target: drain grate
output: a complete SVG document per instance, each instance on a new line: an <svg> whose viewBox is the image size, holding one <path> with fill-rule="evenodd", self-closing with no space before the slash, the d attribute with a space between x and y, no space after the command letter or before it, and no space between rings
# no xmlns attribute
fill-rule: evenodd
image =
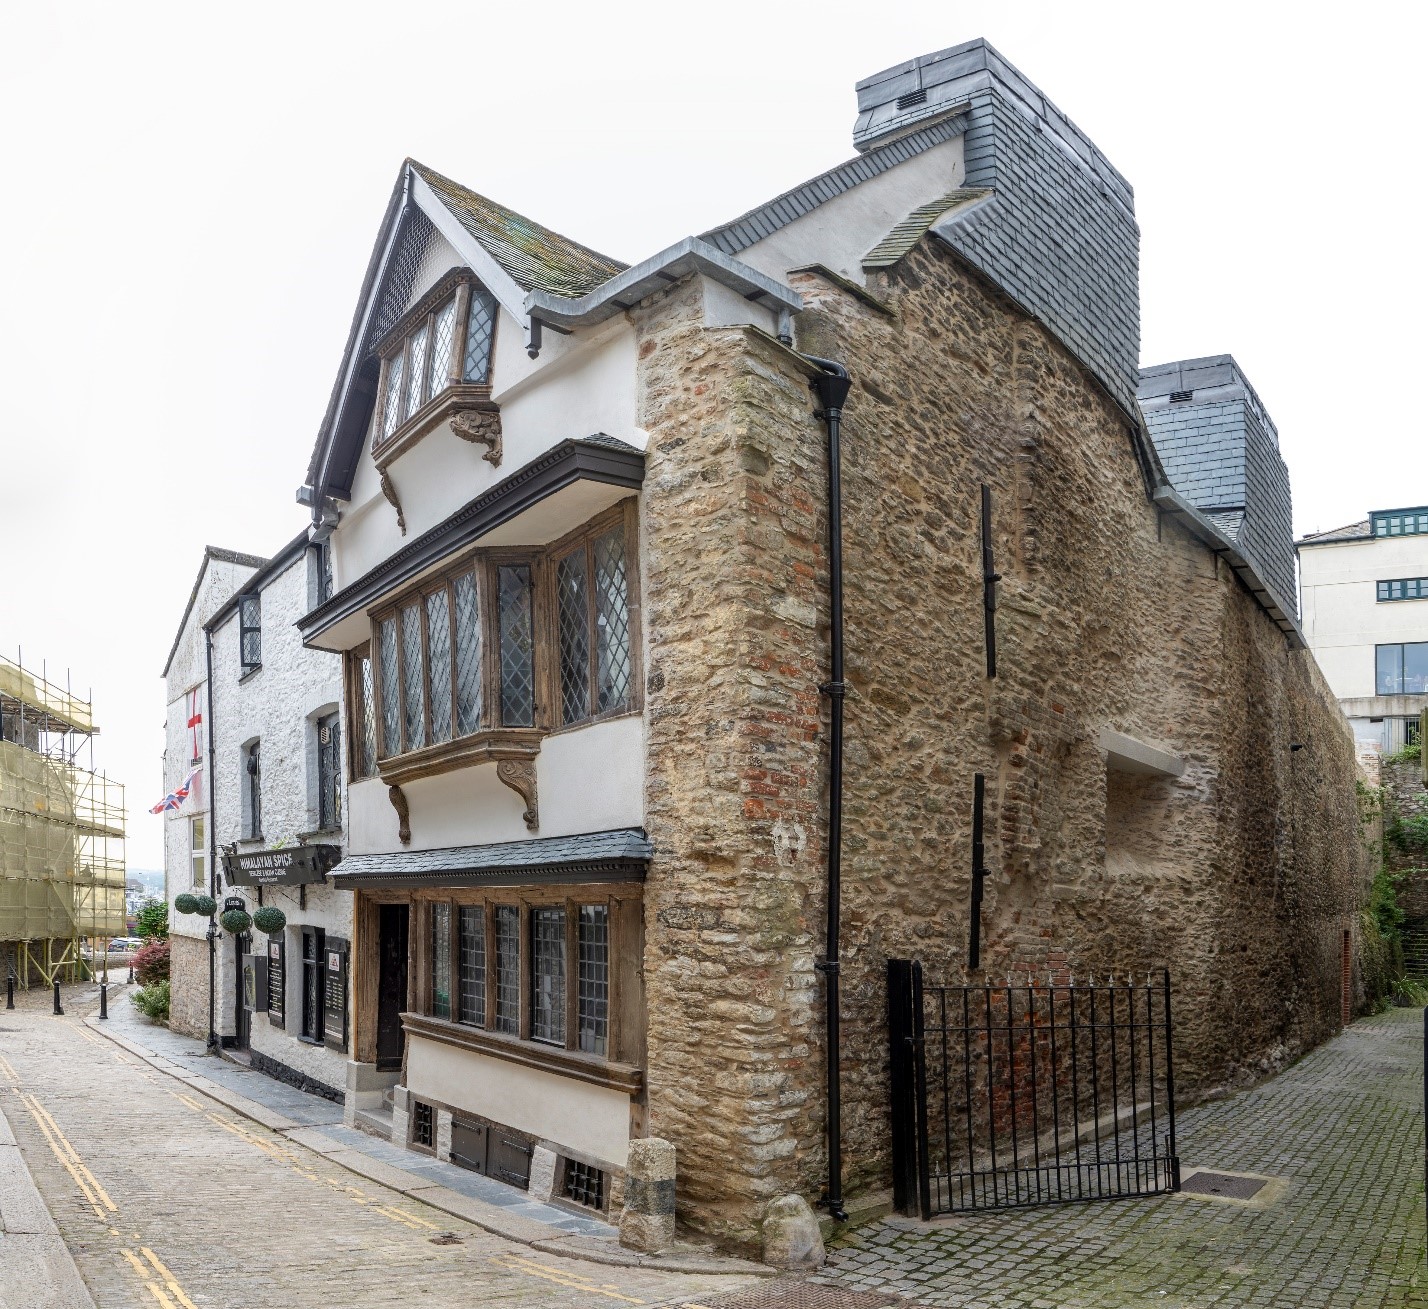
<svg viewBox="0 0 1428 1309"><path fill-rule="evenodd" d="M1180 1188L1183 1193L1210 1195L1222 1198L1241 1199L1250 1199L1266 1185L1266 1179L1233 1176L1221 1173L1200 1171L1183 1180Z"/></svg>
<svg viewBox="0 0 1428 1309"><path fill-rule="evenodd" d="M697 1301L687 1302L683 1309L895 1309L917 1309L913 1302L899 1296L876 1292L856 1291L838 1286L801 1281L779 1281L761 1283L748 1289L713 1298L701 1298Z"/></svg>

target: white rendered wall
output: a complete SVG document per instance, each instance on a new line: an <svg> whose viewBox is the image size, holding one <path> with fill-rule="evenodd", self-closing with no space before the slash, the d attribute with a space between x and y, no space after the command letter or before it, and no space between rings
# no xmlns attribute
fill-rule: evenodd
<svg viewBox="0 0 1428 1309"><path fill-rule="evenodd" d="M350 786L350 852L361 854L486 844L644 826L644 723L641 715L631 715L546 737L536 761L540 824L538 832L528 831L521 817L525 805L519 795L497 780L494 762L407 783L402 787L409 805L412 840L408 847L399 841L397 817L388 797L388 786L374 778Z"/></svg>
<svg viewBox="0 0 1428 1309"><path fill-rule="evenodd" d="M1299 552L1303 627L1307 640L1334 694L1341 700L1376 696L1375 645L1428 640L1428 600L1377 602L1376 581L1428 576L1428 534L1301 547Z"/></svg>
<svg viewBox="0 0 1428 1309"><path fill-rule="evenodd" d="M845 192L738 253L737 259L780 279L790 270L817 262L860 284L863 280L862 259L896 225L916 209L965 184L962 136L929 149Z"/></svg>
<svg viewBox="0 0 1428 1309"><path fill-rule="evenodd" d="M413 1034L408 1039L406 1085L414 1098L435 1101L471 1112L623 1169L628 1159L630 1103L628 1094L442 1044Z"/></svg>
<svg viewBox="0 0 1428 1309"><path fill-rule="evenodd" d="M192 797L181 810L146 816L140 821L163 822L165 881L171 932L180 936L204 937L208 920L175 912L172 901L179 893L208 893L207 879L201 889L194 886L190 853L190 820L195 814L207 812L207 708L204 625L255 571L252 567L209 557L203 566L197 597L185 621L166 677L166 712L162 794L169 794L184 782L193 766L190 730L187 725L189 692L197 688L200 710L205 718L202 754L203 774Z"/></svg>
<svg viewBox="0 0 1428 1309"><path fill-rule="evenodd" d="M308 610L309 553L305 551L261 588L262 667L244 679L241 675L237 613L213 633L214 713L217 816L214 824L220 846L235 841L240 852L300 844L299 837L317 833L316 718L341 710L341 656L304 648L294 623ZM321 884L306 888L306 909L300 907L298 888L266 888L263 905L277 905L286 915L286 1029L274 1026L265 1013L252 1014L251 1047L337 1090L344 1088L346 1055L297 1040L301 1025L301 925L317 927L351 941L352 894ZM262 840L242 840L241 785L246 779L242 750L255 737L260 743ZM234 939L225 932L221 941L219 990L222 1033L232 1032L235 954ZM257 908L256 887L225 888L221 895L241 895L251 912ZM254 931L252 952L265 953L268 937ZM312 838L341 846L345 835L339 831Z"/></svg>
<svg viewBox="0 0 1428 1309"><path fill-rule="evenodd" d="M403 509L408 532L401 534L394 509L383 495L371 450L370 428L341 524L333 537L334 581L339 588L348 585L405 544L561 441L605 433L643 449L647 437L636 425L634 332L622 318L565 338L549 332L540 358L533 363L526 357L522 325L502 310L499 315L492 372L493 398L501 407L503 457L499 468L484 460L485 447L460 440L445 425L429 434L390 466L389 475Z"/></svg>

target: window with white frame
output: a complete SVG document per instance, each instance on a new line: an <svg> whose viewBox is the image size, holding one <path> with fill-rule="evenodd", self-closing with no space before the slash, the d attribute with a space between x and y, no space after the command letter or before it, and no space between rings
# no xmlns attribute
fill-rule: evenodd
<svg viewBox="0 0 1428 1309"><path fill-rule="evenodd" d="M193 886L198 887L205 887L207 882L206 831L205 815L197 814L189 818L189 846Z"/></svg>

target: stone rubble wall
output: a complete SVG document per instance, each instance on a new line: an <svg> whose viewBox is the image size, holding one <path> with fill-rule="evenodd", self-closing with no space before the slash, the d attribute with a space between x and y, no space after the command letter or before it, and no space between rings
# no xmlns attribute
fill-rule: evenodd
<svg viewBox="0 0 1428 1309"><path fill-rule="evenodd" d="M1358 829L1353 739L1308 652L1294 650L1226 568L1149 504L1123 416L1054 339L930 238L876 282L889 315L812 273L793 277L808 306L797 322L800 350L845 360L854 379L843 434L848 683L843 915L844 1129L848 1194L889 1184L885 968L888 957L921 957L931 980L964 979L973 773L987 775L988 884L983 923L985 975L1170 968L1175 983L1177 1076L1188 1097L1259 1079L1330 1035L1339 1023L1342 932L1354 933L1368 869ZM817 685L827 678L825 444L802 360L755 329L704 329L697 282L683 283L639 310L641 424L650 432L643 529L650 570L647 600L648 827L658 853L646 887L649 1129L678 1147L680 1215L718 1234L747 1243L771 1199L794 1191L816 1200L825 1182L821 956L826 834L826 716ZM1106 725L1186 758L1185 774L1170 781L1109 773L1095 738ZM1000 600L998 678L984 677L978 496L991 485Z"/></svg>
<svg viewBox="0 0 1428 1309"><path fill-rule="evenodd" d="M168 1027L181 1035L206 1039L209 1028L208 999L209 994L208 945L207 940L173 934L169 936L171 1006Z"/></svg>

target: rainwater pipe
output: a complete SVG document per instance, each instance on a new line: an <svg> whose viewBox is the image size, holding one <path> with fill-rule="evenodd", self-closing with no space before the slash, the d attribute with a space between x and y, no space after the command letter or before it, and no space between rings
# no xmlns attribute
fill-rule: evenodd
<svg viewBox="0 0 1428 1309"><path fill-rule="evenodd" d="M205 628L206 685L205 690L205 736L207 744L208 765L205 792L208 808L206 828L208 850L209 896L217 904L217 855L215 813L215 749L214 742L212 633ZM219 1054L220 1042L216 1030L216 942L218 934L215 909L210 915L206 936L209 956L209 988L207 1053Z"/></svg>
<svg viewBox="0 0 1428 1309"><path fill-rule="evenodd" d="M828 1171L826 1203L830 1216L840 1223L848 1221L842 1194L839 949L840 945L844 706L845 691L844 668L840 434L842 409L852 383L845 367L834 361L807 355L802 356L821 371L810 383L821 407L817 415L826 423L828 438L828 477L827 488L830 618L830 680L818 688L830 700L829 813L827 864L826 956L815 965L826 978L827 1078L827 1137Z"/></svg>

